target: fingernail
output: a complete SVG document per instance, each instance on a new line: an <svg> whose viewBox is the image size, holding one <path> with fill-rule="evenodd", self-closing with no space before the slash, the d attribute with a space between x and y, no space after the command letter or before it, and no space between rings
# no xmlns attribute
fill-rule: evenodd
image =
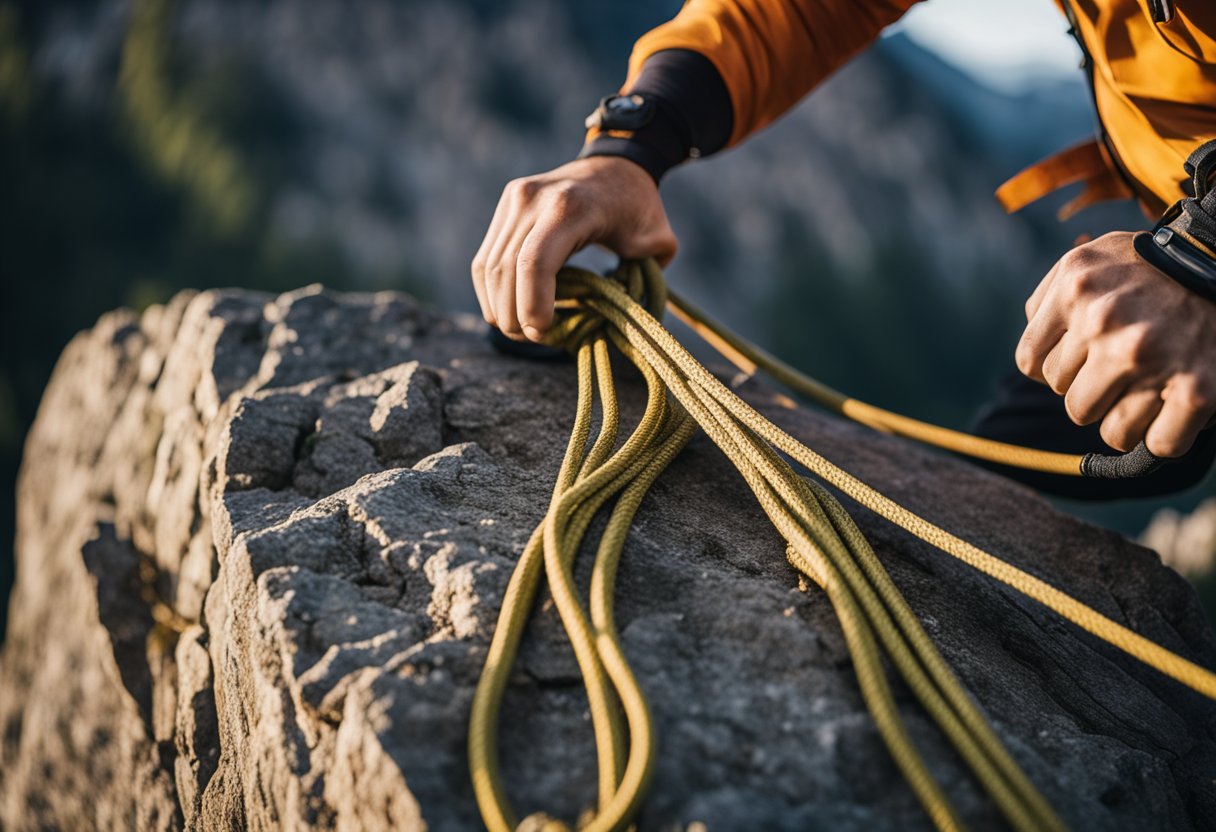
<svg viewBox="0 0 1216 832"><path fill-rule="evenodd" d="M526 336L531 340L538 343L543 337L543 333L535 327L528 325L524 325L523 330Z"/></svg>

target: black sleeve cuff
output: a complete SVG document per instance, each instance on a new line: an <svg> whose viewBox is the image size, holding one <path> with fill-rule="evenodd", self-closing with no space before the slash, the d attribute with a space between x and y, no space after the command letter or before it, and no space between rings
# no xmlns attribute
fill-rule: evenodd
<svg viewBox="0 0 1216 832"><path fill-rule="evenodd" d="M655 116L644 127L623 136L618 132L591 136L578 156L622 156L640 165L658 182L669 169L689 159L710 155L726 146L733 128L733 110L728 89L714 65L705 56L690 50L665 50L652 55L646 62L636 82L625 94L641 94L655 101Z"/></svg>

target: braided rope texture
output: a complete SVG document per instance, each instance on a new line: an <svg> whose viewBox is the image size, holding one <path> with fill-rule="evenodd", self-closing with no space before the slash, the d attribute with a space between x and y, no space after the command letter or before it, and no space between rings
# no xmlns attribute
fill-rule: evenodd
<svg viewBox="0 0 1216 832"><path fill-rule="evenodd" d="M559 832L571 827L540 812L518 821L503 787L498 765L497 729L506 683L542 579L546 581L583 675L597 748L598 801L576 827L593 832L628 829L644 799L658 749L647 702L621 649L611 610L615 577L631 521L650 487L700 427L738 470L786 543L789 563L824 591L839 619L863 698L893 759L938 830L962 829L958 815L916 750L895 704L882 657L897 671L1015 830L1059 830L1063 824L1006 750L982 713L947 665L852 518L823 484L795 472L789 460L899 527L1046 606L1088 632L1206 696L1216 700L1216 675L1139 635L1048 584L918 516L815 453L760 415L706 370L659 322L669 305L740 368L762 371L835 411L873 426L955 449L963 436L858 403L780 363L669 293L656 263L625 262L611 279L569 267L558 273L559 320L547 340L577 356L579 390L573 428L548 510L528 542L509 583L473 703L468 735L468 756L474 790L484 822L491 832L521 829ZM648 401L638 424L618 448L620 423L609 343L642 373ZM992 443L972 447L982 457L1077 475L1080 459ZM573 566L593 517L615 499L598 545L586 605L574 584ZM598 436L590 439L597 400L600 414Z"/></svg>

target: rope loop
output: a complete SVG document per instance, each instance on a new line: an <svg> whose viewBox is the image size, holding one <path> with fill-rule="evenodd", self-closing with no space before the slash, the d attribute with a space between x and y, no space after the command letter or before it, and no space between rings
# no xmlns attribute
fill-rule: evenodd
<svg viewBox="0 0 1216 832"><path fill-rule="evenodd" d="M496 727L510 670L543 577L583 674L597 753L597 800L576 822L582 832L627 830L640 808L653 772L657 744L649 707L621 647L613 613L615 579L631 523L650 488L699 428L725 454L785 541L788 563L822 590L835 611L853 661L860 692L891 755L934 825L941 830L962 829L961 821L912 742L894 699L883 658L898 673L1015 830L1060 830L1064 825L1015 761L933 644L861 531L823 481L885 519L1055 611L1083 629L1210 698L1216 699L1216 674L1144 638L1048 584L918 516L803 445L754 410L699 364L659 322L665 306L696 325L724 350L784 381L803 379L801 390L847 416L849 399L793 371L782 378L783 365L708 319L669 291L654 261L625 262L608 278L568 266L558 274L558 318L547 341L576 355L579 394L570 438L546 513L526 544L508 584L473 702L468 739L470 774L483 819L490 832L557 832L567 827L540 812L517 824L500 778ZM609 343L642 374L647 390L646 411L619 445L619 414ZM595 552L591 581L584 594L575 584L573 567L593 518L602 510L610 510ZM884 411L865 411L878 428L891 425ZM1047 456L1035 464L1070 466ZM590 436L598 403L598 435ZM800 475L791 465L797 462L811 477Z"/></svg>
<svg viewBox="0 0 1216 832"><path fill-rule="evenodd" d="M585 269L569 266L562 268L557 275L556 320L544 340L545 345L564 349L573 355L577 354L579 348L604 331L606 321L594 307L583 302L596 294L596 282L606 281L614 284L660 323L668 303L667 286L661 271L651 258L643 261L622 260L616 269L606 275L600 275Z"/></svg>

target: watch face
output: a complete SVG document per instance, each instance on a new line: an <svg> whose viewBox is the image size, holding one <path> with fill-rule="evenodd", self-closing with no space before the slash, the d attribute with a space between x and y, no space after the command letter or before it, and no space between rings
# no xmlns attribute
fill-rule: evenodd
<svg viewBox="0 0 1216 832"><path fill-rule="evenodd" d="M606 98L603 105L609 117L627 117L642 110L645 104L645 100L641 95L619 96Z"/></svg>
<svg viewBox="0 0 1216 832"><path fill-rule="evenodd" d="M653 116L654 102L641 95L634 94L629 96L615 95L603 99L597 109L587 120L587 127L595 126L603 130L636 130L648 123Z"/></svg>

